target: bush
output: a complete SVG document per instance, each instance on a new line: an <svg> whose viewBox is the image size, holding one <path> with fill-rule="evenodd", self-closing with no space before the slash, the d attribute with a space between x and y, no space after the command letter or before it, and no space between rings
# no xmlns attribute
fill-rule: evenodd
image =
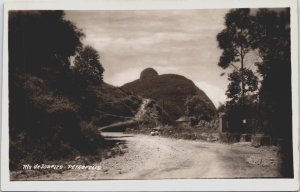
<svg viewBox="0 0 300 192"><path fill-rule="evenodd" d="M25 104L26 107L20 108L18 100L14 100L10 106L10 169L13 170L21 168L22 163L40 163L49 160L65 158L78 153L94 153L103 143L103 139L99 134L95 132L96 129L89 124L79 124L83 121L78 114L80 107L76 104L68 97L59 95L59 94L52 91L42 79L32 75L27 74L22 77L23 83L20 87L19 92L23 93L23 97L20 103Z"/></svg>
<svg viewBox="0 0 300 192"><path fill-rule="evenodd" d="M83 121L80 123L81 131L84 140L83 144L85 144L79 148L81 148L83 152L88 153L96 153L97 149L103 144L104 140L100 133L95 126L91 123L85 122L87 121Z"/></svg>

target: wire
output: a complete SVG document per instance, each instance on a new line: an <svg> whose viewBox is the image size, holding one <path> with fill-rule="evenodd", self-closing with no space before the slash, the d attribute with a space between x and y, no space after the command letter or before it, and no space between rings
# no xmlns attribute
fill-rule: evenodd
<svg viewBox="0 0 300 192"><path fill-rule="evenodd" d="M115 115L105 112L104 112L100 110L96 110L97 112L105 114L111 116L123 118L132 119L136 119L134 117L130 117L122 116Z"/></svg>

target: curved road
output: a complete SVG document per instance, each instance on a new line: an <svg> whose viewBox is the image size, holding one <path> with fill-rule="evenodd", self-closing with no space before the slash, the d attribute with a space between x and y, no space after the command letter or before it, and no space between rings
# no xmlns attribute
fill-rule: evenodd
<svg viewBox="0 0 300 192"><path fill-rule="evenodd" d="M138 111L133 118L127 117L125 118L130 118L130 120L117 122L106 126L100 127L97 129L100 131L110 131L115 128L123 128L123 131L126 128L131 127L135 127L137 126L139 122L145 114L146 112L146 108L148 104L149 104L151 100L149 99L143 99L143 101ZM120 115L119 117L121 117Z"/></svg>
<svg viewBox="0 0 300 192"><path fill-rule="evenodd" d="M59 180L104 179L151 179L174 178L231 178L268 177L280 177L277 164L263 165L250 164L247 160L252 156L256 156L264 158L270 157L272 161L276 156L268 154L271 148L263 149L251 147L249 143L230 144L211 143L199 141L195 141L179 140L154 136L126 134L120 133L101 133L109 139L119 140L127 146L121 145L122 150L127 151L122 155L104 160L96 165L101 165L102 170L76 171L77 170L66 171L61 174L55 174L40 176L33 179L36 180Z"/></svg>

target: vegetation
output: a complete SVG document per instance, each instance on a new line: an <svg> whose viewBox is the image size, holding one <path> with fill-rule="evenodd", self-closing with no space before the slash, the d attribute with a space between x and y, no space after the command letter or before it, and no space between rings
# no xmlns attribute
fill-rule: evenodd
<svg viewBox="0 0 300 192"><path fill-rule="evenodd" d="M241 118L249 117L248 113L250 105L257 105L257 113L260 114L266 123L264 132L275 136L282 136L284 131L277 130L277 126L283 127L287 125L291 126L291 84L290 77L291 73L290 52L290 44L289 11L288 9L275 12L267 9L260 9L254 14L250 14L250 9L232 9L225 17L225 24L226 28L218 34L217 39L219 43L219 47L224 50L222 56L220 57L219 66L223 68L233 66L234 70L227 76L230 81L226 95L230 99L227 105L227 109L236 108L240 108L240 110L235 112L243 114ZM248 66L256 66L256 77L254 71L249 68L245 68L245 55L251 53L257 55L261 61L256 63L248 63ZM261 79L258 93L258 76ZM239 68L235 65L240 64ZM287 102L279 102L283 100ZM281 120L284 116L284 121Z"/></svg>
<svg viewBox="0 0 300 192"><path fill-rule="evenodd" d="M288 8L279 10L259 9L254 14L250 14L250 9L236 9L232 10L226 15L225 20L226 29L217 35L217 39L219 43L219 47L224 50L222 56L220 57L219 66L223 68L230 66L234 66L234 71L229 76L230 83L228 86L227 97L231 100L225 105L225 110L228 115L240 121L246 118L255 118L260 119L260 125L262 128L262 132L273 137L284 139L285 158L284 173L289 177L293 176L292 169L292 111L291 88L291 59L290 36L290 13ZM256 66L256 73L260 80L260 87L257 86L258 78L254 76L254 71L245 69L244 56L250 52L255 53L261 62L249 64ZM240 64L240 70L235 66L236 62ZM248 92L250 93L248 98L243 95ZM259 88L258 92L255 91Z"/></svg>
<svg viewBox="0 0 300 192"><path fill-rule="evenodd" d="M284 10L277 12L266 9L263 9L259 11L254 19L256 25L252 35L257 38L252 47L258 49L260 57L262 58L262 62L257 64L258 72L262 78L259 94L261 117L265 122L264 128L264 132L274 137L281 138L285 140L283 148L285 152L284 155L283 174L288 177L293 177L293 171L292 128L292 102L291 89L292 91L291 82L291 56L290 21L290 12L289 8L284 9Z"/></svg>
<svg viewBox="0 0 300 192"><path fill-rule="evenodd" d="M107 143L97 131L97 127L115 121L118 117L110 116L113 114L127 116L133 116L141 103L141 99L112 86L103 83L103 74L104 70L101 64L99 54L93 47L82 45L83 32L71 22L64 19L64 11L10 11L9 16L9 102L10 170L17 170L21 168L22 164L37 163L65 158L72 159L76 156L82 154L87 156L97 154L101 159L101 152ZM74 57L74 65L71 65L71 57Z"/></svg>
<svg viewBox="0 0 300 192"><path fill-rule="evenodd" d="M219 46L223 51L218 64L221 67L225 69L229 67L229 66L233 67L233 72L228 75L228 79L230 82L226 94L232 103L237 102L240 98L243 100L246 93L252 93L257 90L257 85L258 81L256 77L251 69L246 67L245 58L247 54L251 51L251 47L252 39L249 33L252 22L250 14L250 9L235 9L226 14L225 19L225 24L226 28L216 36L219 43Z"/></svg>
<svg viewBox="0 0 300 192"><path fill-rule="evenodd" d="M78 55L76 55L74 63L75 65L74 69L76 73L80 76L88 83L96 83L94 84L101 83L103 80L103 75L104 69L99 61L100 57L99 53L92 47L90 46L85 46L85 47L81 49L78 53Z"/></svg>
<svg viewBox="0 0 300 192"><path fill-rule="evenodd" d="M215 110L211 109L199 95L196 95L186 100L185 104L186 110L186 115L189 116L193 117L192 125L196 125L200 120L204 120L208 121L212 120L215 115Z"/></svg>
<svg viewBox="0 0 300 192"><path fill-rule="evenodd" d="M219 123L217 119L215 119L209 122L203 120L199 121L197 125L193 127L189 126L179 125L167 126L161 126L155 128L159 128L158 134L164 137L174 138L178 139L195 140L213 141L217 141L219 136L218 135L218 127ZM151 129L127 129L126 132L130 133L145 134L150 135L150 133L156 130L149 128Z"/></svg>
<svg viewBox="0 0 300 192"><path fill-rule="evenodd" d="M98 127L105 126L116 122L128 120L126 117L133 117L138 110L142 102L142 98L131 93L110 85L104 82L101 87L93 90L96 92L97 100L97 109L96 111L98 115L94 117L93 122Z"/></svg>
<svg viewBox="0 0 300 192"><path fill-rule="evenodd" d="M256 40L253 44L253 48L257 48L262 61L263 62L257 63L257 72L262 76L261 86L259 92L259 98L261 106L264 112L263 117L269 124L265 127L265 132L269 133L275 136L281 136L292 133L283 128L286 127L292 127L291 90L291 59L290 36L290 18L289 9L286 9L279 12L271 11L267 9L263 9L259 11L254 19L256 25L252 35L256 37Z"/></svg>

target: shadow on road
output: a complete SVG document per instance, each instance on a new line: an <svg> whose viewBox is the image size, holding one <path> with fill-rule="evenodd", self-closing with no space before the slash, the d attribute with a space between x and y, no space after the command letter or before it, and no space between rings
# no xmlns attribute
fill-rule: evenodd
<svg viewBox="0 0 300 192"><path fill-rule="evenodd" d="M134 136L104 136L104 138L123 138L132 137Z"/></svg>
<svg viewBox="0 0 300 192"><path fill-rule="evenodd" d="M104 137L105 141L104 142L106 147L110 147L108 148L114 147L119 144L126 144L126 141L125 140L115 139L114 138L116 137Z"/></svg>

